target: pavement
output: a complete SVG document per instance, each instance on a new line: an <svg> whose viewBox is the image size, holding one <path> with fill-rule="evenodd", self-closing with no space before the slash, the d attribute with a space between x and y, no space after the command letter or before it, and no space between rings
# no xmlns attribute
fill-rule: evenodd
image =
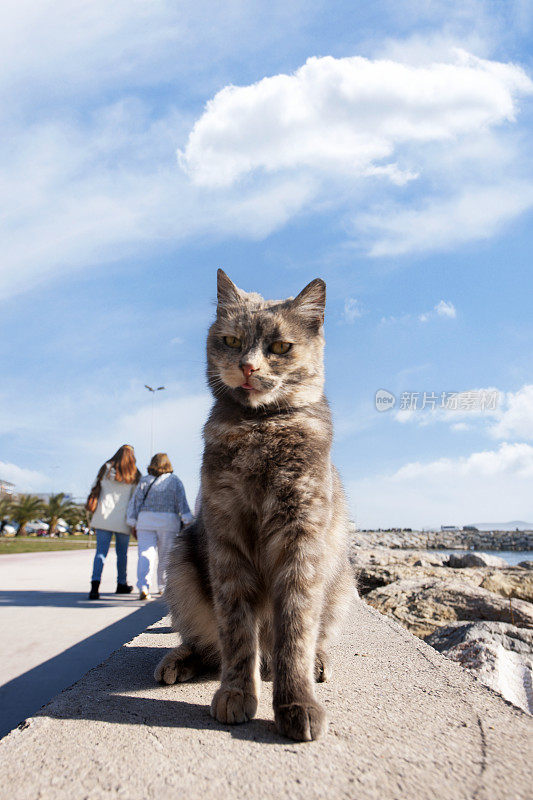
<svg viewBox="0 0 533 800"><path fill-rule="evenodd" d="M2 647L0 662L0 737L6 733L65 688L75 682L91 668L105 660L113 651L166 613L162 602L144 603L138 600L137 591L130 595L116 595L116 559L114 549L110 549L103 572L101 600L89 601L88 596L94 549L72 551L5 555L0 555L0 624ZM129 552L128 567L129 583L135 584L137 552L135 547Z"/></svg>
<svg viewBox="0 0 533 800"><path fill-rule="evenodd" d="M0 742L0 783L11 800L83 800L159 800L163 797L185 797L189 800L255 800L344 798L350 800L531 800L533 783L533 720L391 620L361 602L356 604L333 652L333 681L317 686L317 696L329 711L328 735L316 742L299 744L280 737L274 728L270 684L265 682L256 720L236 727L216 723L207 712L217 683L211 678L173 686L156 686L151 674L160 657L176 640L165 619L155 623Z"/></svg>

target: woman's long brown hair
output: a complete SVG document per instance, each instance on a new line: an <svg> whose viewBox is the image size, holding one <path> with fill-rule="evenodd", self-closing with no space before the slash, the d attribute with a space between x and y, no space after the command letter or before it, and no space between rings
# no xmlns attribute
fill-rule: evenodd
<svg viewBox="0 0 533 800"><path fill-rule="evenodd" d="M95 482L87 499L86 507L92 514L94 511L101 492L101 482L109 468L113 467L115 471L114 477L116 481L130 484L139 482L141 474L137 467L133 447L129 445L122 445L111 458L103 464L99 471ZM93 507L89 504L93 502Z"/></svg>
<svg viewBox="0 0 533 800"><path fill-rule="evenodd" d="M129 484L138 482L141 478L141 474L136 465L136 461L133 447L129 445L122 445L110 459L103 464L98 473L95 487L99 486L109 467L113 467L115 471L114 479L119 482L123 482Z"/></svg>

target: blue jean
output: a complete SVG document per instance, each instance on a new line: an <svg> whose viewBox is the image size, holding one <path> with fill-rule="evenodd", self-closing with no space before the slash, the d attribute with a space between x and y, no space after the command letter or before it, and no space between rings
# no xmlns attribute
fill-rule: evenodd
<svg viewBox="0 0 533 800"><path fill-rule="evenodd" d="M93 566L92 581L100 581L105 561L113 535L115 535L115 541L117 561L117 583L122 584L127 584L127 554L130 534L120 533L115 533L111 531L100 529L96 529L96 551Z"/></svg>

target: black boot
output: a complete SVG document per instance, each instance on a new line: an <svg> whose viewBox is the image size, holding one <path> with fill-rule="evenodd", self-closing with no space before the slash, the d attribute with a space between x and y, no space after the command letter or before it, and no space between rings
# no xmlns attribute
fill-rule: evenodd
<svg viewBox="0 0 533 800"><path fill-rule="evenodd" d="M118 583L117 586L116 593L119 594L128 594L132 592L133 588L131 585Z"/></svg>
<svg viewBox="0 0 533 800"><path fill-rule="evenodd" d="M100 596L99 593L100 580L94 580L92 581L91 582L91 590L89 595L89 599L94 600L98 600Z"/></svg>

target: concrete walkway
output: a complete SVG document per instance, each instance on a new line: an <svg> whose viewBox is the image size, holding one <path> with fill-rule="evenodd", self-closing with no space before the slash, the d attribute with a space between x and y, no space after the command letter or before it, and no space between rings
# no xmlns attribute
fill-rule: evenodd
<svg viewBox="0 0 533 800"><path fill-rule="evenodd" d="M175 640L164 620L151 627L43 709L41 713L0 742L0 784L12 800L69 800L117 798L127 800L159 800L170 797L185 797L189 800L256 800L345 798L349 800L531 800L533 783L532 761L533 721L484 687L460 668L371 608L358 603L336 648L334 681L317 687L317 694L329 711L329 733L319 742L300 744L281 738L273 728L270 684L264 684L257 720L241 726L223 726L210 719L208 708L216 683L211 679L170 687L154 685L152 671L160 656Z"/></svg>
<svg viewBox="0 0 533 800"><path fill-rule="evenodd" d="M110 549L104 570L101 601L88 601L89 580L95 549L34 554L0 555L0 626L2 641L0 664L0 736L4 735L21 721L110 655L115 650L165 613L163 603L140 603L136 593L126 596L113 594L116 588L116 559L114 549ZM136 548L131 548L128 561L129 582L134 583L137 558Z"/></svg>

